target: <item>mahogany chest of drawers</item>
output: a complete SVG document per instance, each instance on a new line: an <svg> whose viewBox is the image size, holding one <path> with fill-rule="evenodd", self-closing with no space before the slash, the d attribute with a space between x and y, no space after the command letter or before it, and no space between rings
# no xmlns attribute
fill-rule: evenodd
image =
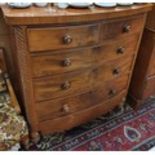
<svg viewBox="0 0 155 155"><path fill-rule="evenodd" d="M151 97L155 96L155 4L153 8L153 9L148 15L144 32L142 38L142 39L135 66L131 83L129 94L129 96L133 104L138 105L145 102L149 97Z"/></svg>
<svg viewBox="0 0 155 155"><path fill-rule="evenodd" d="M97 8L92 11L88 9L82 10L75 9L59 10L51 15L46 9L33 8L20 10L10 10L7 6L3 6L2 8L6 22L10 25L12 44L12 54L13 66L10 65L11 69L10 73L13 78L15 88L21 99L23 108L25 110L32 134L39 132L43 133L56 132L66 130L76 126L99 116L122 104L125 100L127 94L131 76L145 22L146 15L152 6L149 4L145 5L135 5L131 8L103 9Z"/></svg>

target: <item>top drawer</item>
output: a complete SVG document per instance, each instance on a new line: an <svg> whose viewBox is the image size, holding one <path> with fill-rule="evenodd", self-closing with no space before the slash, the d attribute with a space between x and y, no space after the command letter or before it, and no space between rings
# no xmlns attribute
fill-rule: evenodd
<svg viewBox="0 0 155 155"><path fill-rule="evenodd" d="M46 28L28 28L27 32L28 38L29 49L31 52L49 50L63 49L77 47L84 46L93 45L97 43L99 39L99 27L97 24L94 24L90 25L76 26L60 27L54 28L50 27Z"/></svg>
<svg viewBox="0 0 155 155"><path fill-rule="evenodd" d="M136 17L131 17L127 19L126 18L124 19L117 20L106 23L103 23L101 27L101 37L102 41L104 41L108 39L116 39L121 37L126 36L130 34L140 32L142 30L143 26L143 24L144 20L141 20L145 18L144 17L143 15L139 15Z"/></svg>

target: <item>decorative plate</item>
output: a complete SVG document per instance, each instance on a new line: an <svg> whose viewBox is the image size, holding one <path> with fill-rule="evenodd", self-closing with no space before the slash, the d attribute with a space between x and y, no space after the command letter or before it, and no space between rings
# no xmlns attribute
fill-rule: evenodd
<svg viewBox="0 0 155 155"><path fill-rule="evenodd" d="M100 7L104 7L109 8L118 6L117 5L117 3L93 3L97 6Z"/></svg>
<svg viewBox="0 0 155 155"><path fill-rule="evenodd" d="M135 3L116 3L120 6L130 6L134 4Z"/></svg>
<svg viewBox="0 0 155 155"><path fill-rule="evenodd" d="M49 4L47 3L34 3L35 6L40 7L45 7Z"/></svg>
<svg viewBox="0 0 155 155"><path fill-rule="evenodd" d="M70 5L67 3L55 3L55 7L56 6L61 9L65 9Z"/></svg>
<svg viewBox="0 0 155 155"><path fill-rule="evenodd" d="M92 3L69 3L69 6L76 8L85 8L89 7Z"/></svg>
<svg viewBox="0 0 155 155"><path fill-rule="evenodd" d="M22 9L30 7L32 4L33 3L8 3L8 5L12 8L17 8Z"/></svg>

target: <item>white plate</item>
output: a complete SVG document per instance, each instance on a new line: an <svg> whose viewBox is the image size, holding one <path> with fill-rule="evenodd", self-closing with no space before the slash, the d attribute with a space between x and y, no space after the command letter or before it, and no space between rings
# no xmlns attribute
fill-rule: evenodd
<svg viewBox="0 0 155 155"><path fill-rule="evenodd" d="M68 4L72 7L79 8L84 8L88 7L93 3L70 3Z"/></svg>
<svg viewBox="0 0 155 155"><path fill-rule="evenodd" d="M117 3L118 5L123 6L130 6L134 4L135 3Z"/></svg>
<svg viewBox="0 0 155 155"><path fill-rule="evenodd" d="M13 8L20 8L18 9L26 8L30 7L32 4L33 3L8 3L9 6Z"/></svg>
<svg viewBox="0 0 155 155"><path fill-rule="evenodd" d="M100 7L104 7L108 8L117 6L117 3L94 3L95 5Z"/></svg>
<svg viewBox="0 0 155 155"><path fill-rule="evenodd" d="M49 4L47 3L34 3L35 6L40 7L45 7Z"/></svg>
<svg viewBox="0 0 155 155"><path fill-rule="evenodd" d="M56 6L61 9L65 9L70 5L67 3L55 3L55 7Z"/></svg>

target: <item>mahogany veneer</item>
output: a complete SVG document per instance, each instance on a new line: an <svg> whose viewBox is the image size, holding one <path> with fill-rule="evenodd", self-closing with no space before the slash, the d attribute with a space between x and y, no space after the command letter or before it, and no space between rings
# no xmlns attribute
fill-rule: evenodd
<svg viewBox="0 0 155 155"><path fill-rule="evenodd" d="M32 133L40 132L44 134L51 132L56 132L69 129L103 114L124 103L127 93L130 80L143 30L147 13L153 5L147 4L145 5L135 5L130 7L111 9L106 9L96 8L92 10L86 9L81 10L75 9L57 10L55 13L49 12L49 8L36 8L32 7L24 10L11 9L6 6L2 7L5 19L10 26L12 42L12 58L14 61L14 66L12 66L14 83L16 90L20 95Z"/></svg>

